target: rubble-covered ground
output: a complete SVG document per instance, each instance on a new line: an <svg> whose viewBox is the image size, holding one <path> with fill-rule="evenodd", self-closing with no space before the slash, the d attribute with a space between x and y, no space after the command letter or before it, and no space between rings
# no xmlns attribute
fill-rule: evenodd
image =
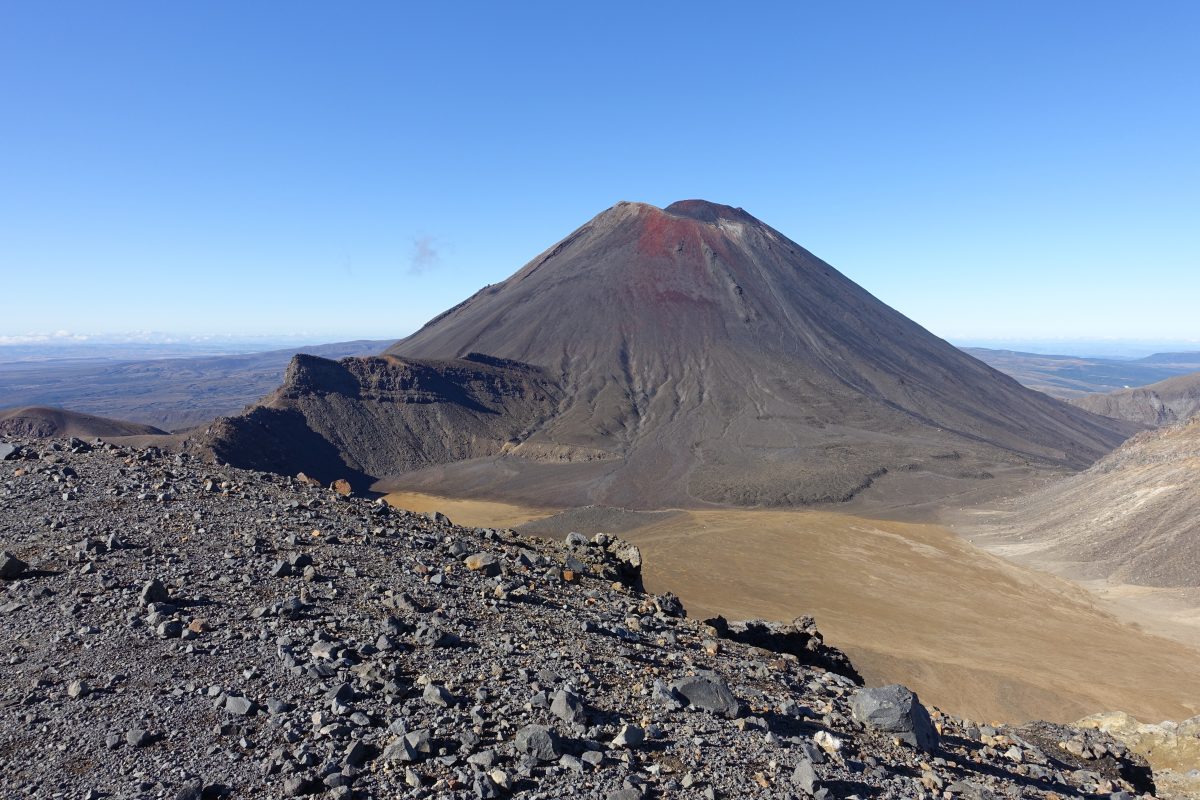
<svg viewBox="0 0 1200 800"><path fill-rule="evenodd" d="M845 656L824 644L808 618L786 626L690 620L674 597L641 594L638 550L614 537L541 541L506 531L462 528L286 477L217 467L182 456L65 440L0 444L0 797L78 798L325 797L503 798L816 797L843 798L1124 797L1154 791L1146 763L1102 732L1045 724L991 728L925 709L902 687L863 689Z"/></svg>

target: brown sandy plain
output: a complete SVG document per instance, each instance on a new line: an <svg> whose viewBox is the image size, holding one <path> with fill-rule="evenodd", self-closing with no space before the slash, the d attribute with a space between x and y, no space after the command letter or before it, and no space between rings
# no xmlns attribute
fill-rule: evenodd
<svg viewBox="0 0 1200 800"><path fill-rule="evenodd" d="M642 548L647 590L678 593L693 617L762 618L786 621L803 614L813 614L827 641L846 651L871 685L898 681L911 687L928 703L975 720L1016 721L1037 718L1068 722L1099 711L1122 710L1144 720L1181 719L1200 714L1200 649L1143 630L1078 585L989 554L942 526L870 519L831 511L694 510L647 517L647 524L632 528L625 523L621 535ZM441 511L460 525L512 528L537 519L540 531L553 527L553 511L482 500L451 499L427 494L399 493L387 496L391 504L421 512ZM588 534L603 529L603 515L590 515L595 530L585 530L574 517L568 527Z"/></svg>

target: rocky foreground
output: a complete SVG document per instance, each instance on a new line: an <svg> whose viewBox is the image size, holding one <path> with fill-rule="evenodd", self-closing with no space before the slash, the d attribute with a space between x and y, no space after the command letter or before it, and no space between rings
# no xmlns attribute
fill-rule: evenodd
<svg viewBox="0 0 1200 800"><path fill-rule="evenodd" d="M557 542L520 537L510 530L466 529L286 477L217 467L185 457L69 441L0 443L0 784L3 797L124 798L276 797L585 798L729 797L1034 798L1153 795L1154 783L1146 763L1105 733L1047 724L988 727L925 708L903 686L864 688L846 656L824 644L809 618L786 625L689 620L675 597L642 594L637 549L606 535Z"/></svg>

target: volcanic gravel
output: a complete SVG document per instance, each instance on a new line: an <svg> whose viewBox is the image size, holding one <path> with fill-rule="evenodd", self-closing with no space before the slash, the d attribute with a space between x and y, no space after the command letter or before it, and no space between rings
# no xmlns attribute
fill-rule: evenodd
<svg viewBox="0 0 1200 800"><path fill-rule="evenodd" d="M867 694L842 654L824 644L809 618L782 626L689 620L676 598L641 593L637 548L605 535L554 542L497 530L457 528L441 515L420 516L287 477L218 467L177 455L74 441L8 441L0 476L0 796L49 798L354 797L474 798L845 797L1123 797L1154 789L1148 767L1105 734L1039 723L1017 728L983 726L926 708L898 686Z"/></svg>

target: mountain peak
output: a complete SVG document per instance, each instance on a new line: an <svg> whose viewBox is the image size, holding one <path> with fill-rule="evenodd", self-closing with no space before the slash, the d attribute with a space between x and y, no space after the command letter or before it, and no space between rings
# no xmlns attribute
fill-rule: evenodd
<svg viewBox="0 0 1200 800"><path fill-rule="evenodd" d="M541 367L555 383L556 412L506 446L500 464L443 468L432 480L488 483L488 490L563 505L598 503L641 508L701 502L752 505L801 504L849 500L888 474L891 485L914 484L921 470L937 476L921 486L940 486L1034 461L1052 468L1083 467L1123 439L1123 424L1092 417L1019 386L889 308L820 259L739 208L691 198L660 208L645 203L619 202L564 238L502 283L487 287L386 351L405 358L453 360L474 352Z"/></svg>
<svg viewBox="0 0 1200 800"><path fill-rule="evenodd" d="M715 224L722 220L761 224L761 222L741 208L699 199L687 199L674 202L662 208L646 202L622 200L597 216L597 220L613 216L623 218L630 215L645 217L664 216L690 220L708 224Z"/></svg>
<svg viewBox="0 0 1200 800"><path fill-rule="evenodd" d="M681 217L685 217L708 223L715 223L722 219L740 222L758 222L758 220L739 207L734 207L701 199L690 199L673 202L662 210L666 213Z"/></svg>

